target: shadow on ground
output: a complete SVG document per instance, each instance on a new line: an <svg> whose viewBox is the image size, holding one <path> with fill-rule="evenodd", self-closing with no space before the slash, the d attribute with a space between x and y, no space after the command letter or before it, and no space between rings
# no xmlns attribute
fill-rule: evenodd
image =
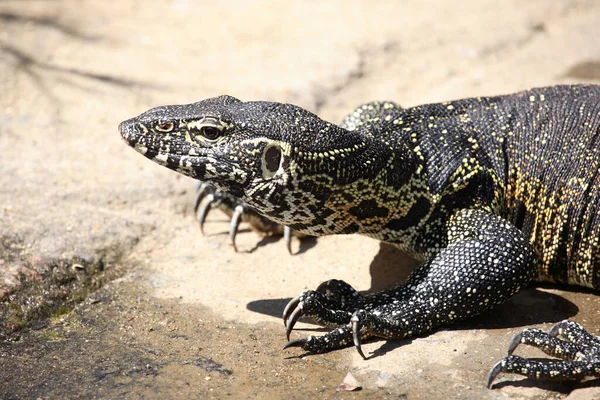
<svg viewBox="0 0 600 400"><path fill-rule="evenodd" d="M555 323L573 316L577 314L579 310L575 304L559 295L540 290L535 287L531 287L523 290L503 304L475 318L454 325L451 329L461 330L478 329L500 329L520 327L551 322ZM374 293L402 284L413 270L418 263L406 256L403 252L385 243L381 243L379 251L370 266L370 270L372 279L371 288L363 293ZM292 297L276 299L264 299L253 301L247 304L247 310L275 317L281 318L283 310ZM552 288L547 285L539 287ZM303 321L311 322L304 317Z"/></svg>

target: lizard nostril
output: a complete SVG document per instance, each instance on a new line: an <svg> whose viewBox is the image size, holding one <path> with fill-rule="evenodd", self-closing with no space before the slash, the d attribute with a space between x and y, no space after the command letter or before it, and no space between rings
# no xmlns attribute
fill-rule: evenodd
<svg viewBox="0 0 600 400"><path fill-rule="evenodd" d="M123 134L127 133L131 130L131 126L132 124L131 120L125 120L119 124L118 128L121 134Z"/></svg>

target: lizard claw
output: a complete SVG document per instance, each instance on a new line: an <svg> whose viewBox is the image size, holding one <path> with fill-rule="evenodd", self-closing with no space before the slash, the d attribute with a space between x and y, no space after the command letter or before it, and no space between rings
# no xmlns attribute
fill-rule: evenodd
<svg viewBox="0 0 600 400"><path fill-rule="evenodd" d="M292 233L291 229L287 226L284 226L283 229L283 235L286 246L287 249L290 255L292 255L291 241L292 239Z"/></svg>
<svg viewBox="0 0 600 400"><path fill-rule="evenodd" d="M283 312L283 320L284 326L288 327L287 326L287 321L290 316L295 309L296 309L300 302L300 296L298 296L289 301L285 308Z"/></svg>
<svg viewBox="0 0 600 400"><path fill-rule="evenodd" d="M204 235L204 231L203 226L208 214L211 209L211 205L214 199L214 195L212 193L206 195L199 204L199 212L198 221L199 219L201 233Z"/></svg>
<svg viewBox="0 0 600 400"><path fill-rule="evenodd" d="M562 326L562 321L552 326L548 331L548 335L552 337L556 337L560 334L560 330Z"/></svg>
<svg viewBox="0 0 600 400"><path fill-rule="evenodd" d="M489 372L487 376L486 383L486 387L490 390L493 383L493 382L500 372L502 372L503 362L505 361L501 360L494 365Z"/></svg>
<svg viewBox="0 0 600 400"><path fill-rule="evenodd" d="M298 338L300 339L295 339L290 341L286 344L283 346L281 350L284 350L291 347L299 347L304 348L307 342L307 339L303 338Z"/></svg>
<svg viewBox="0 0 600 400"><path fill-rule="evenodd" d="M301 308L300 307L296 307L290 316L289 320L287 321L286 332L286 337L288 341L290 339L290 335L292 331L294 326L298 320L303 314L303 312Z"/></svg>
<svg viewBox="0 0 600 400"><path fill-rule="evenodd" d="M230 242L233 247L235 252L239 252L238 251L235 241L238 230L244 211L244 206L238 205L235 209L230 222L229 234Z"/></svg>
<svg viewBox="0 0 600 400"><path fill-rule="evenodd" d="M198 210L199 206L201 202L208 193L209 191L209 186L208 184L203 182L198 187L196 191L196 198L194 204L194 214L196 214Z"/></svg>
<svg viewBox="0 0 600 400"><path fill-rule="evenodd" d="M517 333L512 339L509 344L508 349L508 355L512 355L515 350L521 342L522 337L522 333Z"/></svg>
<svg viewBox="0 0 600 400"><path fill-rule="evenodd" d="M550 328L548 332L548 335L552 337L556 337L560 335L561 335L561 331L569 325L572 322L568 320L564 320L557 323Z"/></svg>
<svg viewBox="0 0 600 400"><path fill-rule="evenodd" d="M353 341L354 345L357 351L363 359L368 358L364 354L362 350L361 343L360 328L361 330L362 324L358 316L355 314L351 317L350 324L351 322Z"/></svg>
<svg viewBox="0 0 600 400"><path fill-rule="evenodd" d="M503 367L507 359L503 359L496 363L490 370L487 376L486 381L486 388L491 389L493 382L498 375L503 371ZM521 342L522 338L522 333L518 333L513 337L509 343L507 352L509 357L512 355Z"/></svg>

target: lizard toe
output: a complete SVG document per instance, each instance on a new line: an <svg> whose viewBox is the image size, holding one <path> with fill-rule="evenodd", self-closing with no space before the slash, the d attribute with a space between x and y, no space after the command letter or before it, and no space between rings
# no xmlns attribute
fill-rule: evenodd
<svg viewBox="0 0 600 400"><path fill-rule="evenodd" d="M305 338L291 340L287 344L283 346L283 349L294 347L299 347L308 352L313 354L317 354L326 352L346 346L352 342L352 332L350 327L347 325L333 330L322 336L309 336Z"/></svg>
<svg viewBox="0 0 600 400"><path fill-rule="evenodd" d="M290 335L295 325L299 318L303 315L303 311L301 307L297 306L290 315L286 327L286 334L287 340L290 340Z"/></svg>

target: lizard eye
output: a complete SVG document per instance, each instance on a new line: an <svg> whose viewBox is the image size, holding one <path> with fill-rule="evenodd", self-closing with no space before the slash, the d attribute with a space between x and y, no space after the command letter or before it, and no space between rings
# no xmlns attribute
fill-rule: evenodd
<svg viewBox="0 0 600 400"><path fill-rule="evenodd" d="M164 123L159 123L156 127L157 130L161 132L168 132L172 131L174 127L174 123L170 122L162 122Z"/></svg>
<svg viewBox="0 0 600 400"><path fill-rule="evenodd" d="M221 134L221 130L216 127L210 126L204 126L200 128L200 134L210 141L214 141L219 138L220 134Z"/></svg>

